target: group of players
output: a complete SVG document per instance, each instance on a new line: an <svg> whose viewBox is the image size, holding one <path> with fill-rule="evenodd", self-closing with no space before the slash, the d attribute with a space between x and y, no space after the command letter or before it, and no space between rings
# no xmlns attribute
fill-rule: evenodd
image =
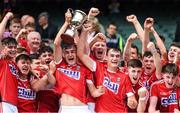
<svg viewBox="0 0 180 113"><path fill-rule="evenodd" d="M144 30L135 15L131 15L126 18L128 22L132 23L137 33L132 33L127 40L123 52L115 48L107 48L106 43L106 36L102 33L97 33L93 36L91 35L93 28L92 20L99 14L99 10L96 8L91 8L88 14L87 20L78 31L75 32L74 43L70 44L64 43L60 36L64 33L71 23L72 15L68 9L65 15L65 22L61 27L55 38L53 46L54 46L53 50L47 45L40 46L41 38L40 34L35 31L29 31L26 38L21 35L24 31L24 29L17 33L15 37L11 37L3 38L7 22L13 17L12 13L8 12L0 23L0 56L0 95L1 99L0 112L4 113L43 112L76 113L113 113L136 112L141 113L145 112L154 113L167 112L180 113L180 80L179 76L180 60L180 45L177 43L172 43L168 52L167 52L163 42L153 27L154 22L153 18L147 18L144 23ZM142 43L142 57L139 56L137 47L131 45L135 39L139 39ZM149 41L149 34L152 33L156 40L156 44ZM125 66L119 66L120 60L125 62ZM12 21L10 24L14 24Z"/></svg>

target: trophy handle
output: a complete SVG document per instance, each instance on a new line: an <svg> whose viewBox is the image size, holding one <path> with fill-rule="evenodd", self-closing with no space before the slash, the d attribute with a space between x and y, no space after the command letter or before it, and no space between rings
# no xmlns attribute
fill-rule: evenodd
<svg viewBox="0 0 180 113"><path fill-rule="evenodd" d="M70 14L74 15L74 10L72 8L68 8L68 10L72 13Z"/></svg>

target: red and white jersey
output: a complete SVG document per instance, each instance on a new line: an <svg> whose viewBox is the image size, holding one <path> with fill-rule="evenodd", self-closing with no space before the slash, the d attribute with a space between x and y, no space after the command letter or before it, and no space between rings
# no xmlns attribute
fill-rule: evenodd
<svg viewBox="0 0 180 113"><path fill-rule="evenodd" d="M56 79L57 83L56 81L55 89L56 89L58 93L62 94L64 93L72 96L80 100L81 102L86 103L87 103L87 95L86 97L87 91L87 85L86 80L92 80L92 72L91 72L83 65L75 64L77 65L71 66L67 65L63 60L61 63L56 66L57 67L55 75Z"/></svg>
<svg viewBox="0 0 180 113"><path fill-rule="evenodd" d="M0 59L0 93L2 101L3 101L7 102L16 106L18 105L18 80L19 76L18 73L18 69L16 65L13 61L5 60L7 59Z"/></svg>
<svg viewBox="0 0 180 113"><path fill-rule="evenodd" d="M98 65L97 63L96 74L96 78L97 86L103 85L105 88L105 93L99 97L96 98L96 104L95 108L96 112L127 112L128 110L126 99L128 94L132 94L133 96L133 90L131 82L128 76L118 70L117 71L116 73L110 72L107 70L107 66L105 64L99 63Z"/></svg>
<svg viewBox="0 0 180 113"><path fill-rule="evenodd" d="M165 85L164 81L162 79L161 81L155 82L151 87L150 92L150 96L154 96L158 97L158 102L156 107L158 111L159 109L160 111L161 112L174 112L175 107L176 109L180 109L178 104L180 99L180 88L174 88L168 89Z"/></svg>
<svg viewBox="0 0 180 113"><path fill-rule="evenodd" d="M150 90L151 84L156 81L158 80L156 76L155 70L151 75L147 75L144 71L144 69L142 73L142 74L138 83L140 86L145 87L149 90Z"/></svg>
<svg viewBox="0 0 180 113"><path fill-rule="evenodd" d="M19 79L18 82L18 112L36 112L36 92L32 90L34 89L31 88L30 81L28 80L23 80Z"/></svg>
<svg viewBox="0 0 180 113"><path fill-rule="evenodd" d="M58 112L59 108L59 96L55 91L54 89L44 89L46 90L41 90L36 93L37 94L36 97L37 108L37 112L41 113L42 112L49 112L47 113L53 112L51 113L55 112ZM38 69L35 69L37 72L39 78L35 77L32 79L41 79L44 75L45 77L45 73L41 71L39 67L36 68Z"/></svg>

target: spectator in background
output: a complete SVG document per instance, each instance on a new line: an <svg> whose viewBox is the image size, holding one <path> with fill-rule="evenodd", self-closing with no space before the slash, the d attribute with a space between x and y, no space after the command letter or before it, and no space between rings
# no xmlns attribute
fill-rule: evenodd
<svg viewBox="0 0 180 113"><path fill-rule="evenodd" d="M19 18L13 18L10 22L9 30L11 31L11 34L14 39L16 36L17 36L21 29L21 22Z"/></svg>
<svg viewBox="0 0 180 113"><path fill-rule="evenodd" d="M32 32L30 32L27 36L27 47L26 48L30 54L32 54L37 53L40 47L41 41L41 37L39 33L34 31Z"/></svg>
<svg viewBox="0 0 180 113"><path fill-rule="evenodd" d="M108 8L111 14L116 14L120 12L119 8L120 4L118 1L119 0L111 0L111 2L108 6Z"/></svg>
<svg viewBox="0 0 180 113"><path fill-rule="evenodd" d="M58 28L57 30L57 26L56 26L49 21L49 14L47 12L43 12L39 14L38 19L38 24L39 24L36 29L36 30L40 33L43 40L46 39L50 41L50 40L54 40L55 37L57 33Z"/></svg>
<svg viewBox="0 0 180 113"><path fill-rule="evenodd" d="M120 49L122 52L123 50L123 48L125 43L123 37L119 34L117 32L117 27L115 23L110 23L108 26L107 31L105 35L106 35L107 39L106 40L108 49L109 48L113 48Z"/></svg>
<svg viewBox="0 0 180 113"><path fill-rule="evenodd" d="M26 25L30 23L33 24L35 24L35 20L34 17L33 17L29 15L23 15L21 18L21 24L24 29Z"/></svg>

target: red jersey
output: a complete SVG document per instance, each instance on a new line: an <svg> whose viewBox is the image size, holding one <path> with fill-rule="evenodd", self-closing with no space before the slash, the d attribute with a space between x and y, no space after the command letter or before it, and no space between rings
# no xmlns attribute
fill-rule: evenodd
<svg viewBox="0 0 180 113"><path fill-rule="evenodd" d="M156 108L162 112L174 112L175 107L176 109L180 109L178 103L180 99L180 88L174 88L168 89L165 85L164 81L162 80L163 81L159 81L153 84L150 91L150 96L154 96L158 97L158 101L157 106Z"/></svg>
<svg viewBox="0 0 180 113"><path fill-rule="evenodd" d="M134 85L132 85L133 87L134 92L137 102L139 100L138 91L140 87L141 89L141 87L138 83ZM135 113L137 112L137 109L132 109L128 107L128 112L132 113L130 112Z"/></svg>
<svg viewBox="0 0 180 113"><path fill-rule="evenodd" d="M55 72L56 79L57 83L56 81L55 89L56 89L58 93L62 94L64 93L72 96L78 99L82 102L86 104L87 102L87 89L86 80L92 80L92 74L85 66L77 64L73 66L70 66L66 64L66 63L62 61L61 63L57 65L56 74Z"/></svg>
<svg viewBox="0 0 180 113"><path fill-rule="evenodd" d="M142 73L142 74L138 83L140 86L145 87L149 90L150 90L151 84L156 81L158 80L156 76L155 70L151 75L147 75L144 71L144 69Z"/></svg>
<svg viewBox="0 0 180 113"><path fill-rule="evenodd" d="M18 112L36 112L36 92L32 90L30 83L30 81L28 80L23 80L19 79L18 82Z"/></svg>
<svg viewBox="0 0 180 113"><path fill-rule="evenodd" d="M10 103L16 106L18 105L18 80L19 76L18 73L18 69L16 65L13 61L11 61L4 59L0 59L0 93L2 101Z"/></svg>
<svg viewBox="0 0 180 113"><path fill-rule="evenodd" d="M37 112L49 112L47 113L52 112L58 112L59 108L59 96L55 91L54 89L45 89L47 90L42 90L38 91L36 96L37 106ZM46 74L39 69L41 68L37 68L36 71L38 71L39 76L38 77L40 78L35 78L33 79L38 79L43 77L43 76Z"/></svg>
<svg viewBox="0 0 180 113"><path fill-rule="evenodd" d="M128 76L118 70L117 71L116 73L110 72L107 70L107 66L101 63L100 63L98 64L97 65L96 72L96 76L97 86L102 85L105 87L105 93L99 97L96 98L96 104L95 108L96 112L127 112L128 110L127 103L126 105L127 94L130 93L132 94L133 92L133 90L131 82Z"/></svg>

